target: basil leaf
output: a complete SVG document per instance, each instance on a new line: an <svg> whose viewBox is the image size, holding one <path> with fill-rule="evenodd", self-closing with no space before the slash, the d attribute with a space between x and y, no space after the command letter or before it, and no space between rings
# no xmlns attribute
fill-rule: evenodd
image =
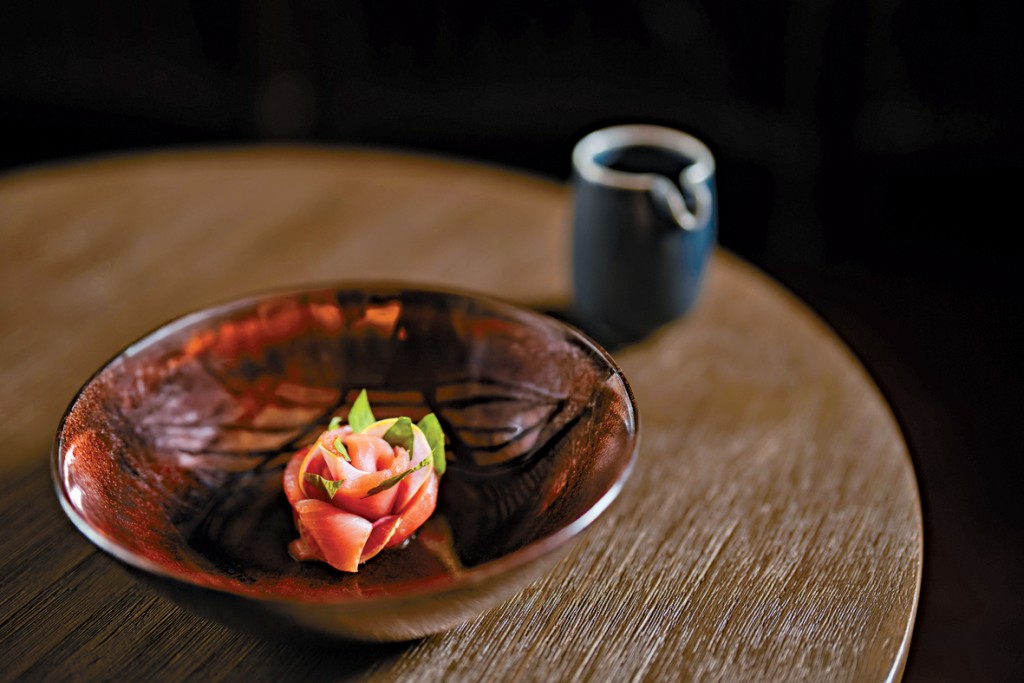
<svg viewBox="0 0 1024 683"><path fill-rule="evenodd" d="M354 402L350 410L348 417L348 422L355 433L361 432L374 423L376 420L371 410L366 390L363 389Z"/></svg>
<svg viewBox="0 0 1024 683"><path fill-rule="evenodd" d="M334 440L333 445L338 454L342 456L346 461L351 462L351 458L348 453L346 448L340 437L339 437Z"/></svg>
<svg viewBox="0 0 1024 683"><path fill-rule="evenodd" d="M329 431L336 429L341 426L342 420L340 417L334 416L331 420L327 428Z"/></svg>
<svg viewBox="0 0 1024 683"><path fill-rule="evenodd" d="M325 493L332 499L344 483L344 479L336 481L328 479L316 474L307 472L303 475L305 481Z"/></svg>
<svg viewBox="0 0 1024 683"><path fill-rule="evenodd" d="M439 476L443 474L446 468L445 449L445 437L438 419L434 413L429 413L417 425L424 434L431 449L432 459L434 468Z"/></svg>
<svg viewBox="0 0 1024 683"><path fill-rule="evenodd" d="M396 485L407 476L431 463L432 458L425 458L415 466L410 468L399 474L389 478L380 484L370 489L363 498L367 498L371 496L391 488Z"/></svg>
<svg viewBox="0 0 1024 683"><path fill-rule="evenodd" d="M393 447L401 447L406 450L411 460L413 456L414 446L414 440L413 425L411 419L407 417L400 417L396 421L385 433L382 438Z"/></svg>

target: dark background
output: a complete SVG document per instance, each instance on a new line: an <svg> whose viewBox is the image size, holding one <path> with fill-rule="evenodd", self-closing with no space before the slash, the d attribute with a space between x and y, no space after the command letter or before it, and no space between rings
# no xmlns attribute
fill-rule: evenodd
<svg viewBox="0 0 1024 683"><path fill-rule="evenodd" d="M1019 47L1024 3L958 0L796 0L754 3L735 0L642 0L627 6L577 2L388 2L195 1L181 2L6 3L0 11L0 170L115 151L273 140L382 145L481 159L565 179L574 140L601 125L628 122L660 123L688 130L708 142L719 160L720 242L776 276L826 318L858 353L892 403L911 447L922 491L926 533L924 587L906 681L1024 680L1022 604L1024 516L1018 504L1024 385L1024 311L1019 294L1020 196L1024 188L1024 51Z"/></svg>

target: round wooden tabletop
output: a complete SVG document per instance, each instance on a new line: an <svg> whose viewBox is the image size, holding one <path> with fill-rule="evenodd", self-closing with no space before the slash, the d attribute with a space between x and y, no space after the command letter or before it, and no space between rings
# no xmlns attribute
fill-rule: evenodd
<svg viewBox="0 0 1024 683"><path fill-rule="evenodd" d="M212 303L285 286L351 279L402 280L485 292L532 306L554 308L569 301L569 194L566 186L481 165L373 151L273 147L140 155L30 170L0 178L0 361L2 518L0 678L271 680L322 677L379 680L896 680L902 673L918 601L923 541L920 499L906 446L888 406L858 362L830 330L783 289L732 255L716 253L702 302L692 313L639 343L614 352L639 402L642 442L637 468L616 502L551 574L479 618L449 632L411 643L326 650L254 639L194 616L144 588L64 520L50 485L46 456L60 415L80 384L114 352L171 317Z"/></svg>

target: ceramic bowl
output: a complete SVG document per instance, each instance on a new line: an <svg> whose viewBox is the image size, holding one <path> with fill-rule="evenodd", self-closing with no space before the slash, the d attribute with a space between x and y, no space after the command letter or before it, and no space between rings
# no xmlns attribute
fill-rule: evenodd
<svg viewBox="0 0 1024 683"><path fill-rule="evenodd" d="M69 518L86 537L164 593L207 616L271 636L388 641L409 639L445 630L491 608L543 573L613 501L631 470L639 440L636 407L628 384L610 356L582 333L552 318L485 297L388 285L339 286L254 297L186 315L149 334L117 355L85 384L62 418L51 457L58 497ZM406 547L384 551L351 575L322 563L293 561L286 548L297 535L281 485L283 467L292 453L312 441L333 415L341 415L365 387L378 418L436 412L446 432L448 464L435 513Z"/></svg>

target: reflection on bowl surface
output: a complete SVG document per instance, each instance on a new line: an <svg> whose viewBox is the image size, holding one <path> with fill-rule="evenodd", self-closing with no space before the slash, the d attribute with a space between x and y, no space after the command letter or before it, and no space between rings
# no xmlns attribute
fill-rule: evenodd
<svg viewBox="0 0 1024 683"><path fill-rule="evenodd" d="M168 594L209 615L276 634L387 640L411 638L448 628L496 604L542 572L614 498L631 468L637 445L636 411L628 385L608 355L584 336L553 319L483 297L375 284L301 291L244 300L185 316L150 334L114 358L85 385L62 420L54 447L53 466L59 498L71 520L87 537ZM437 413L448 438L448 466L435 515L404 548L388 550L362 566L357 574L343 574L322 563L293 561L286 545L298 536L281 485L282 470L291 453L312 441L334 415L343 416L361 388L367 388L377 417Z"/></svg>

